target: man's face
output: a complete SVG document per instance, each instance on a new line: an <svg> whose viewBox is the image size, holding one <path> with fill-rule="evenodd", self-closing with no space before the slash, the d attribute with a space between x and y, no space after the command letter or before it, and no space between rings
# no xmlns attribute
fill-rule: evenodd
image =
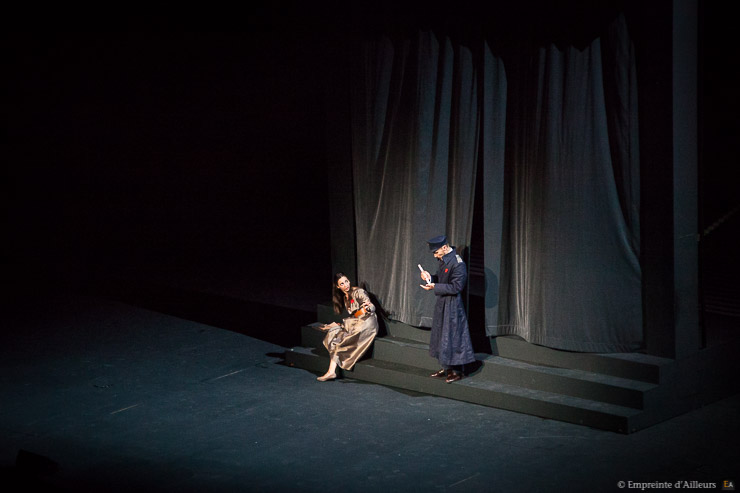
<svg viewBox="0 0 740 493"><path fill-rule="evenodd" d="M444 255L448 253L449 249L449 245L443 245L443 246L433 252L433 256L437 259L440 260Z"/></svg>

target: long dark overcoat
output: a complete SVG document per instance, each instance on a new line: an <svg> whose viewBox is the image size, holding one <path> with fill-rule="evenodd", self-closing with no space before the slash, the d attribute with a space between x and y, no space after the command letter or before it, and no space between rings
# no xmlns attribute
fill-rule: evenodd
<svg viewBox="0 0 740 493"><path fill-rule="evenodd" d="M441 259L438 273L432 276L432 280L435 284L434 292L437 297L432 325L429 354L445 366L460 365L471 363L475 360L467 319L460 294L464 287L467 279L467 269L462 259L454 248Z"/></svg>

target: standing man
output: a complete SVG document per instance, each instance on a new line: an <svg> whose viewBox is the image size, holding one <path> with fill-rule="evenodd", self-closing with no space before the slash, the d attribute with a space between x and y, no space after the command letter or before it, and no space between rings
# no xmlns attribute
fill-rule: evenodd
<svg viewBox="0 0 740 493"><path fill-rule="evenodd" d="M429 354L438 360L442 368L430 376L434 378L444 378L448 384L463 378L465 365L475 361L467 319L460 294L464 287L467 277L467 271L463 260L448 243L447 237L443 235L428 240L429 248L440 264L437 275L432 276L426 271L421 271L421 277L427 283L419 285L425 290L434 292L437 297L431 331Z"/></svg>

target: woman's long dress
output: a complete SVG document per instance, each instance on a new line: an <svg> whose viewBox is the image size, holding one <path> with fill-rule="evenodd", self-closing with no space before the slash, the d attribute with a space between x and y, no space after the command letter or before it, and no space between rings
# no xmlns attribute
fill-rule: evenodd
<svg viewBox="0 0 740 493"><path fill-rule="evenodd" d="M342 327L337 327L329 330L324 339L323 343L329 353L331 358L336 361L339 367L346 370L351 370L356 363L371 345L378 331L378 323L374 305L373 306L366 292L362 289L357 288L350 292L349 299L345 299L345 307L350 314L354 313L367 301L370 305L365 314L359 318L351 317L343 319Z"/></svg>

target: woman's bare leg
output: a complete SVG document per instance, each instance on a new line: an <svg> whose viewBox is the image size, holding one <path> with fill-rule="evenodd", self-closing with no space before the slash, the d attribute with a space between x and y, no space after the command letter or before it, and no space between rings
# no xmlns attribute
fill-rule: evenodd
<svg viewBox="0 0 740 493"><path fill-rule="evenodd" d="M330 362L329 368L326 373L322 376L317 378L317 380L322 381L332 380L336 378L336 373L337 361L333 357Z"/></svg>

